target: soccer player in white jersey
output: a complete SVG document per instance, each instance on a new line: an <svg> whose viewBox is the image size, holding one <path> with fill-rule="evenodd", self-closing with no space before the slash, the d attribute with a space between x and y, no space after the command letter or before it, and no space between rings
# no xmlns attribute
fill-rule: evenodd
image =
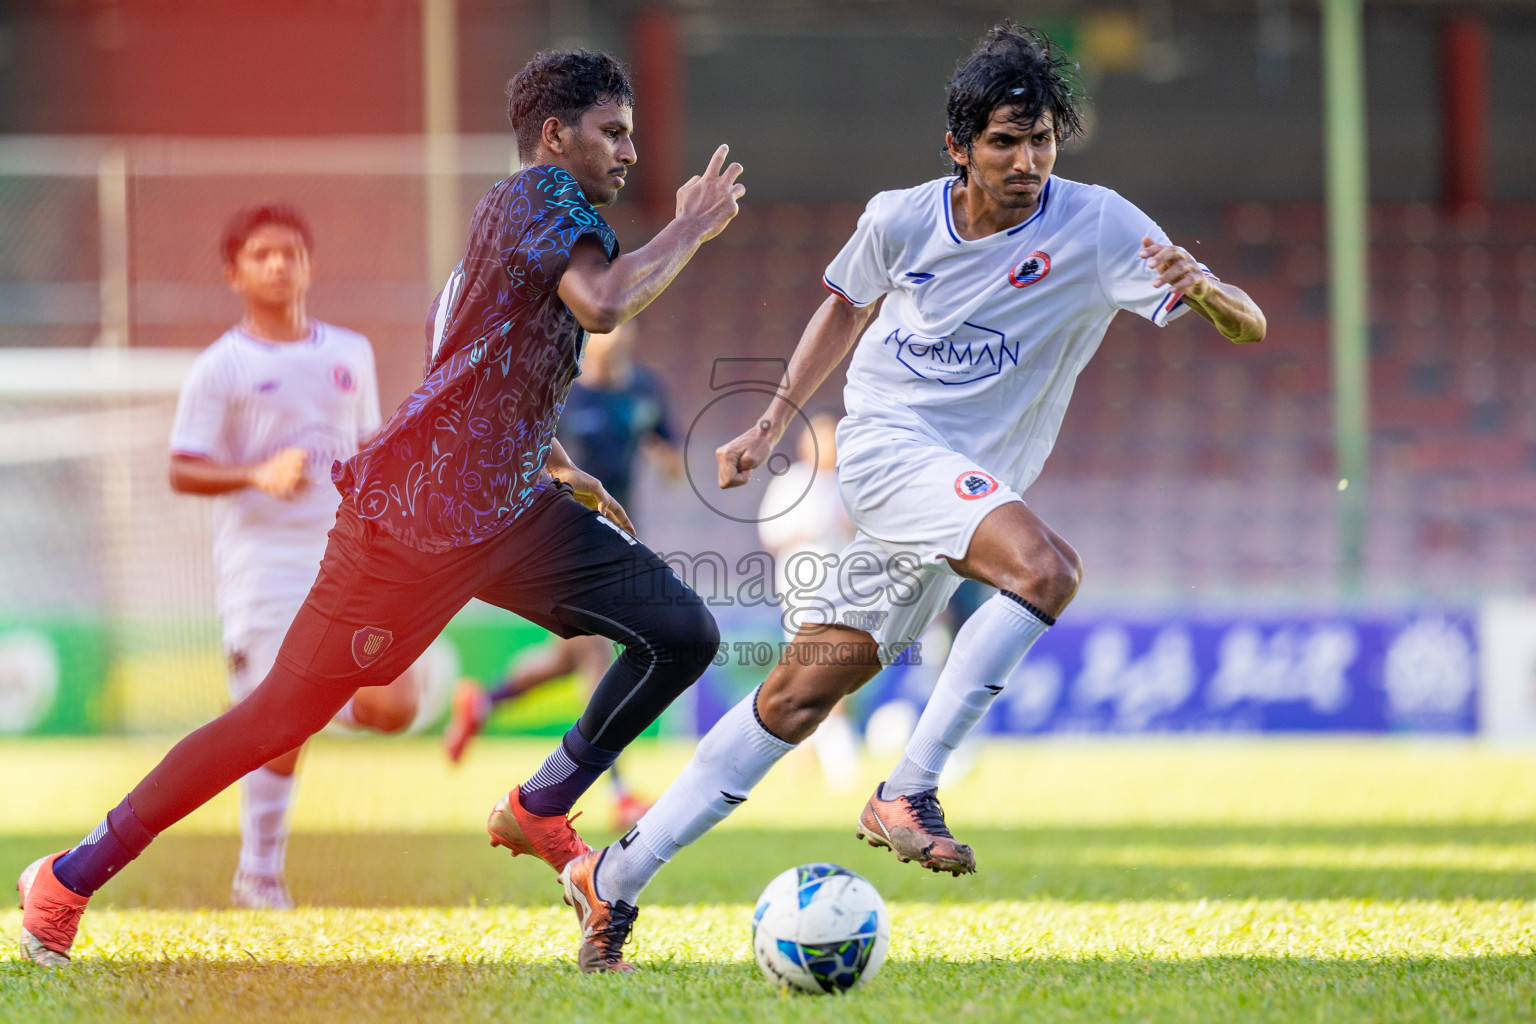
<svg viewBox="0 0 1536 1024"><path fill-rule="evenodd" d="M373 351L365 336L307 317L305 300L311 277L312 234L304 218L290 206L268 205L242 210L227 223L221 245L225 278L244 303L244 318L198 356L181 393L171 439L170 480L178 492L214 496L213 527L218 596L231 699L240 702L268 674L288 627L314 581L340 498L328 478L333 461L348 459L381 426ZM232 888L232 902L246 908L288 909L293 905L283 879L288 812L300 750L296 749L251 772L242 780L242 849ZM343 724L386 732L399 732L414 720L418 696L417 672L413 668L387 687L363 689L337 717Z"/></svg>
<svg viewBox="0 0 1536 1024"><path fill-rule="evenodd" d="M1259 342L1265 333L1264 315L1242 291L1213 277L1133 204L1107 189L1052 176L1058 144L1080 127L1068 60L1037 31L1004 23L992 30L949 82L947 149L955 175L873 197L849 241L824 274L831 295L809 322L778 391L756 424L717 452L721 487L739 486L766 461L790 420L855 343L837 442L841 494L858 531L823 590L828 610L804 628L762 686L726 714L700 742L695 758L629 835L568 865L567 894L590 915L612 909L631 917L641 889L673 854L730 813L779 758L809 735L832 708L918 637L966 576L999 589L965 624L900 763L870 799L857 825L858 836L936 871L972 872L975 855L947 829L935 791L945 760L985 712L1020 659L1068 605L1080 582L1079 556L1021 499L1052 447L1076 376L1096 349L1116 311L1129 310L1161 325L1191 309L1233 342Z"/></svg>

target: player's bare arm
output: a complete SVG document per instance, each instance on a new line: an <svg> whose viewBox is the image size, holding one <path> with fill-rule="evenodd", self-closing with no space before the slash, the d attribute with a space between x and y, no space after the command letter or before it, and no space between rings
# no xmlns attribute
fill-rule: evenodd
<svg viewBox="0 0 1536 1024"><path fill-rule="evenodd" d="M752 470L763 464L797 412L812 396L829 374L844 359L874 315L877 303L858 308L837 295L827 297L809 322L792 356L783 381L758 422L716 452L720 488L738 487L748 482Z"/></svg>
<svg viewBox="0 0 1536 1024"><path fill-rule="evenodd" d="M606 490L598 479L575 466L558 440L551 439L551 452L546 461L546 468L554 478L570 486L576 500L598 512L631 534L635 532L633 525L624 509Z"/></svg>
<svg viewBox="0 0 1536 1024"><path fill-rule="evenodd" d="M1138 255L1145 259L1158 276L1153 284L1183 292L1183 299L1195 313L1217 328L1225 337L1236 343L1255 343L1264 339L1267 324L1263 312L1245 292L1235 286L1219 281L1202 271L1194 257L1180 246L1158 244L1149 236L1143 238Z"/></svg>
<svg viewBox="0 0 1536 1024"><path fill-rule="evenodd" d="M724 164L729 146L719 146L703 173L692 178L678 190L675 218L645 246L610 262L599 241L584 239L576 245L557 291L585 329L597 333L606 333L639 313L667 287L702 244L720 233L738 212L738 202L746 188L736 180L744 168L738 163Z"/></svg>
<svg viewBox="0 0 1536 1024"><path fill-rule="evenodd" d="M178 453L171 455L169 474L172 489L177 492L212 496L241 490L252 487L278 499L289 499L300 493L306 483L304 472L309 453L301 448L287 448L260 462L248 465L221 463L202 457Z"/></svg>

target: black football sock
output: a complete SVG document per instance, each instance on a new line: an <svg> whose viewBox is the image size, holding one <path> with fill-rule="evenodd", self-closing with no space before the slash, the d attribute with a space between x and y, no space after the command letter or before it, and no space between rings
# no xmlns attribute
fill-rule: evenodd
<svg viewBox="0 0 1536 1024"><path fill-rule="evenodd" d="M620 752L596 747L582 736L578 725L571 728L537 773L518 788L523 807L535 816L567 815L578 799L614 763Z"/></svg>
<svg viewBox="0 0 1536 1024"><path fill-rule="evenodd" d="M67 853L54 861L53 870L55 877L68 889L83 897L90 897L115 874L144 851L155 837L138 819L126 796L100 824Z"/></svg>

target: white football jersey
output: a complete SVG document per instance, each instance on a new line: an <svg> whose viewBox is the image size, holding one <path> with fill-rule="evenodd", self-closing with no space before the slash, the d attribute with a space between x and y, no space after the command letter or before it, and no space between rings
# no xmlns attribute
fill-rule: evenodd
<svg viewBox="0 0 1536 1024"><path fill-rule="evenodd" d="M277 343L256 339L235 327L198 356L181 391L171 437L172 453L200 456L219 463L248 464L259 462L288 447L308 450L304 489L293 499L279 500L251 487L213 498L214 557L218 575L219 609L226 634L242 629L286 626L313 584L340 498L330 479L332 463L352 456L381 423L374 356L367 337L312 319L312 336L303 342Z"/></svg>
<svg viewBox="0 0 1536 1024"><path fill-rule="evenodd" d="M858 307L886 297L882 307L855 347L844 396L847 413L838 435L839 447L881 444L880 436L896 429L976 459L977 465L1022 493L1038 475L1054 443L1077 376L1097 348L1115 312L1125 308L1162 326L1188 309L1178 293L1154 286L1155 274L1138 255L1143 235L1165 243L1169 238L1153 220L1112 190L1052 176L1046 181L1038 211L1019 226L970 242L955 232L949 199L955 178L937 179L910 189L880 193L870 201L851 239L827 268L824 285Z"/></svg>

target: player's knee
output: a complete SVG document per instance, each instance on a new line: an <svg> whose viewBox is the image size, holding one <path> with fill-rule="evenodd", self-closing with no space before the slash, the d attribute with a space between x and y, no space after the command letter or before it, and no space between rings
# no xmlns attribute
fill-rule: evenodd
<svg viewBox="0 0 1536 1024"><path fill-rule="evenodd" d="M769 732L786 742L797 743L809 737L830 714L844 694L841 689L815 685L816 680L807 673L791 673L779 679L772 673L759 692L757 706L760 719Z"/></svg>
<svg viewBox="0 0 1536 1024"><path fill-rule="evenodd" d="M367 702L359 700L354 703L353 716L357 723L373 731L385 734L393 734L405 731L414 721L416 708L414 702L395 699L387 699L374 702Z"/></svg>
<svg viewBox="0 0 1536 1024"><path fill-rule="evenodd" d="M1056 552L1054 557L1048 558L1045 565L1039 567L1037 588L1041 606L1052 614L1059 614L1073 600L1081 581L1081 563L1075 552L1068 548L1067 552Z"/></svg>
<svg viewBox="0 0 1536 1024"><path fill-rule="evenodd" d="M701 602L672 605L664 622L659 627L653 642L659 645L666 661L673 665L680 676L686 676L690 683L701 675L714 659L720 644L719 628L710 610Z"/></svg>
<svg viewBox="0 0 1536 1024"><path fill-rule="evenodd" d="M1051 585L1063 595L1062 605L1071 601L1081 584L1083 575L1083 565L1081 557L1075 549L1064 542L1059 542L1057 552L1060 557L1054 572Z"/></svg>
<svg viewBox="0 0 1536 1024"><path fill-rule="evenodd" d="M1019 595L1052 615L1058 614L1069 605L1081 584L1083 568L1080 556L1071 546L1063 542L1055 545L1047 545L1018 560L1003 577L1000 583L1001 588Z"/></svg>
<svg viewBox="0 0 1536 1024"><path fill-rule="evenodd" d="M389 715L381 716L381 720L372 727L382 734L392 735L406 731L413 721L414 716L409 714L391 712Z"/></svg>

